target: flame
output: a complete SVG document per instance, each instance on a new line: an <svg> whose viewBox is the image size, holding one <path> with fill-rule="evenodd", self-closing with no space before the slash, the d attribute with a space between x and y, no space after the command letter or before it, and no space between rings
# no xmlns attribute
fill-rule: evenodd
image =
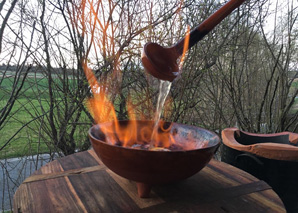
<svg viewBox="0 0 298 213"><path fill-rule="evenodd" d="M161 141L165 143L162 144L164 145L162 146L167 148L170 147L171 144L175 144L175 141L173 135L172 136L170 132L171 126L166 129L165 129L163 124L165 123L162 121L161 120L159 127L161 131L161 133L160 134L156 134L155 137L154 141L156 142L155 146L159 146L159 144L156 144Z"/></svg>
<svg viewBox="0 0 298 213"><path fill-rule="evenodd" d="M100 130L105 136L106 142L115 145L120 145L124 147L130 147L136 144L142 144L146 143L150 144L151 141L154 141L154 146L168 148L173 144L177 144L174 137L171 132L171 127L165 128L164 122L160 121L158 125L157 131L154 131L153 123L148 122L148 126L138 126L136 114L136 108L133 104L133 98L129 97L126 104L128 114L130 119L126 125L121 125L117 118L117 115L112 102L109 99L108 91L110 89L107 83L99 83L91 69L85 63L84 67L84 71L92 92L93 97L87 100L87 106L96 123L99 124L112 121L113 127L106 125L99 125ZM94 18L94 23L99 25L102 30L103 28L103 43L101 47L105 53L104 48L110 47L113 51L111 52L115 53L114 49L115 45L113 38L109 40L110 45L105 45L104 40L108 39L107 32L107 27L113 24L108 19L106 23L98 17L96 10L91 3L90 0L88 0L90 7L90 11ZM121 81L122 79L119 61L120 55L117 53L113 61L115 69L111 73L111 79ZM189 44L190 28L188 25L187 33L184 44L183 53L180 62L179 67L182 67ZM178 9L178 14L179 14L184 1L182 0L179 8ZM141 118L147 116L143 115L140 115ZM112 36L108 37L112 38Z"/></svg>
<svg viewBox="0 0 298 213"><path fill-rule="evenodd" d="M135 144L140 144L149 143L153 139L152 135L153 131L153 122L151 125L150 121L147 126L137 127L137 121L136 114L134 105L132 103L132 99L133 98L129 97L126 104L127 109L130 120L126 126L121 125L117 118L115 109L113 105L109 99L107 94L108 88L106 85L98 83L96 78L91 69L89 69L85 64L84 71L90 85L92 91L93 97L87 100L87 106L96 123L98 124L107 122L112 121L114 128L111 128L111 126L105 125L99 125L100 129L105 136L107 142L114 145L119 144L124 147L130 147ZM159 122L159 129L158 133L154 135L155 147L168 147L175 142L170 132L170 127L166 129L163 127L165 122Z"/></svg>
<svg viewBox="0 0 298 213"><path fill-rule="evenodd" d="M169 148L171 145L176 144L175 137L170 133L171 126L167 128L163 127L165 122L160 121L158 125L157 131L154 131L153 123L148 122L147 126L138 127L135 109L137 108L133 104L132 97L128 98L126 105L128 113L130 119L127 125L124 126L118 121L115 109L107 94L110 88L104 83L100 84L91 69L86 65L84 65L84 71L92 92L93 97L87 100L87 106L96 123L99 124L111 121L113 122L113 127L105 125L99 125L101 131L105 136L107 142L113 145L117 144L126 147L130 147L136 144L142 144L146 143L149 144L153 141L155 147ZM183 64L189 41L189 26L188 28L188 32L185 40L183 53L180 64ZM112 73L111 79L119 78L121 73L119 69L119 61L116 59L116 67ZM185 147L185 150L193 148L191 147ZM143 114L139 117L145 117Z"/></svg>
<svg viewBox="0 0 298 213"><path fill-rule="evenodd" d="M184 42L183 51L179 65L179 70L181 70L185 59L186 53L188 49L190 36L190 27L189 24L187 27L187 31Z"/></svg>
<svg viewBox="0 0 298 213"><path fill-rule="evenodd" d="M88 99L87 106L96 123L99 124L112 121L113 125L99 125L101 132L104 133L106 142L115 145L119 145L125 147L131 147L137 144L150 144L151 141L154 141L154 146L151 150L160 151L170 150L173 144L175 144L183 150L190 150L207 147L209 142L202 140L200 144L191 131L187 135L183 134L181 135L173 133L172 126L163 121L159 122L157 131L154 131L154 123L146 122L139 127L136 116L135 107L132 103L132 98L129 97L126 105L128 113L130 119L126 125L121 125L117 118L115 110L107 95L108 88L104 85L98 83L92 71L86 66L84 68L89 84L90 83L93 94L93 97Z"/></svg>

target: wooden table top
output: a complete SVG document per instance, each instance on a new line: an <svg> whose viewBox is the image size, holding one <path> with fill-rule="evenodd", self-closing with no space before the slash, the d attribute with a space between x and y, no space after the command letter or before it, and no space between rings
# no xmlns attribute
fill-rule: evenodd
<svg viewBox="0 0 298 213"><path fill-rule="evenodd" d="M185 180L175 183L157 186L152 186L151 197L143 199L138 197L136 185L133 181L130 181L117 175L105 167L96 155L93 150L89 150L58 159L43 166L21 184L14 196L14 212L118 212L217 212L215 213L228 212L286 212L283 203L269 185L245 172L227 164L212 159L205 168L195 175Z"/></svg>

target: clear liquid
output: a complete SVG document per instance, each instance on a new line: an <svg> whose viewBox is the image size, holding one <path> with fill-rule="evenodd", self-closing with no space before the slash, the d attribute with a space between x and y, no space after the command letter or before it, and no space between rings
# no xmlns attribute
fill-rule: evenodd
<svg viewBox="0 0 298 213"><path fill-rule="evenodd" d="M160 80L159 91L159 93L157 103L156 110L154 118L154 126L151 138L151 141L149 149L152 149L154 146L155 140L154 142L155 134L157 134L158 126L159 121L161 116L165 101L169 93L172 83L173 82Z"/></svg>

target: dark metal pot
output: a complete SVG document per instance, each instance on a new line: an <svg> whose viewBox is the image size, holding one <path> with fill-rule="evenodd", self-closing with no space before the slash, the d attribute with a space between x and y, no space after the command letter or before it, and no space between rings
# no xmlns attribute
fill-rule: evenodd
<svg viewBox="0 0 298 213"><path fill-rule="evenodd" d="M266 181L280 197L289 213L298 213L298 134L288 132L284 132L272 134L257 134L241 131L236 128L227 128L222 131L222 136L223 144L221 154L222 161L241 169L253 175L259 179Z"/></svg>

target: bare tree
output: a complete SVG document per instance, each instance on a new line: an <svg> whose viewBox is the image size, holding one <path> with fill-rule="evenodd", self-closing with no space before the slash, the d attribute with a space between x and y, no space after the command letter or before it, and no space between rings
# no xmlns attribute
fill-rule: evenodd
<svg viewBox="0 0 298 213"><path fill-rule="evenodd" d="M12 13L16 5L17 1L13 1L10 5L5 1L3 1L0 6L0 11L3 17L3 21L0 30L0 51L1 61L3 61L1 68L0 86L2 91L0 94L1 98L5 103L0 105L0 132L10 117L10 113L16 101L20 95L21 90L24 85L25 80L28 73L32 66L27 64L29 58L31 53L31 48L33 40L33 36L35 32L35 22L33 23L32 30L27 42L23 40L24 36L22 28L24 27L24 14L22 13L19 14L19 22L14 26L9 25L8 20ZM9 144L10 140L5 143L0 145L0 151L6 147ZM8 88L5 84L9 81L11 84ZM26 5L20 5L17 7L23 7ZM4 45L2 48L2 43Z"/></svg>
<svg viewBox="0 0 298 213"><path fill-rule="evenodd" d="M0 60L2 64L0 82L0 132L6 131L14 121L19 126L5 142L0 143L0 156L4 156L11 145L22 139L26 145L26 152L19 155L39 154L46 152L53 156L57 153L61 156L88 149L90 145L87 139L87 131L93 121L92 117L86 107L86 101L92 94L87 70L92 71L100 83L101 89L107 91L119 119L128 119L126 103L129 99L138 119L153 119L157 93L158 81L144 71L140 59L143 46L147 41L156 42L164 46L175 44L186 32L187 26L195 27L221 6L221 1L214 0L196 1L192 0L182 1L166 0L162 1L134 0L101 1L89 0L69 1L65 0L17 1L4 0L0 4L1 23L0 34ZM298 114L294 107L298 89L293 84L298 75L292 70L297 69L297 33L296 29L297 9L292 1L285 2L288 7L282 9L288 14L279 20L278 10L274 11L276 18L274 31L270 35L264 28L264 19L270 15L268 6L269 0L248 1L235 11L194 47L189 52L183 67L182 76L174 81L163 116L165 120L197 125L220 132L223 128L238 125L241 129L254 132L298 131ZM25 119L19 118L21 111L27 115ZM12 181L16 187L22 179ZM5 166L5 175L10 173ZM11 84L6 86L7 78ZM35 168L41 165L35 162Z"/></svg>
<svg viewBox="0 0 298 213"><path fill-rule="evenodd" d="M212 36L211 40L206 42L203 54L198 55L198 60L202 60L202 65L200 71L203 77L197 90L200 93L201 99L200 103L198 100L195 109L197 116L191 116L196 118L197 123L214 130L220 130L223 128L237 125L244 130L254 132L264 132L297 131L297 111L292 111L298 91L292 85L295 75L290 78L289 75L296 63L296 54L295 33L294 28L296 19L294 18L297 11L293 6L285 9L288 9L285 25L281 22L281 26L288 26L278 33L276 25L274 33L273 40L270 40L263 30L265 19L269 15L268 10L268 5L263 2L257 2L257 4L247 5L238 10L238 12L226 19ZM249 11L258 11L258 13L252 13ZM290 1L287 5L294 5Z"/></svg>
<svg viewBox="0 0 298 213"><path fill-rule="evenodd" d="M34 55L34 62L39 65L41 77L47 81L47 90L38 84L40 77L35 80L38 90L34 92L36 96L36 100L30 100L26 109L28 113L34 121L30 126L31 131L35 131L40 140L48 145L49 150L67 155L81 150L85 150L90 146L86 134L92 119L85 105L85 101L91 94L85 73L86 69L91 68L100 81L102 86L108 89L111 101L114 105L120 119L128 119L126 104L127 99L132 96L137 98L133 98L135 107L139 107L137 112L147 111L144 116L151 117L153 109L150 100L153 96L143 71L140 66L140 55L144 40L148 39L147 31L171 19L181 7L181 3L171 2L166 5L157 1L153 4L146 1L93 1L89 0L76 2L72 1L61 1L55 2L43 0L39 4L39 16L35 16L39 35L35 43L36 51ZM159 13L149 14L156 9L160 9ZM37 99L39 104L33 104ZM144 17L149 17L149 21ZM59 19L59 24L55 23Z"/></svg>
<svg viewBox="0 0 298 213"><path fill-rule="evenodd" d="M27 14L23 10L26 6L26 2L17 0L9 1L3 0L0 4L0 59L1 63L0 70L0 130L1 134L0 149L0 183L1 181L0 189L1 193L0 200L0 209L4 211L8 210L12 205L12 197L18 185L24 180L25 176L29 175L28 170L24 171L26 159L19 163L16 161L12 164L10 160L4 159L7 157L6 153L12 153L14 148L11 146L19 132L28 125L29 121L25 123L21 122L17 116L22 107L19 101L26 86L26 80L29 72L32 68L32 61L31 59L33 40L36 30L34 20L31 24L31 29L28 35L25 31ZM15 172L16 168L18 171L17 175L12 175L11 171ZM12 128L15 132L10 131Z"/></svg>

